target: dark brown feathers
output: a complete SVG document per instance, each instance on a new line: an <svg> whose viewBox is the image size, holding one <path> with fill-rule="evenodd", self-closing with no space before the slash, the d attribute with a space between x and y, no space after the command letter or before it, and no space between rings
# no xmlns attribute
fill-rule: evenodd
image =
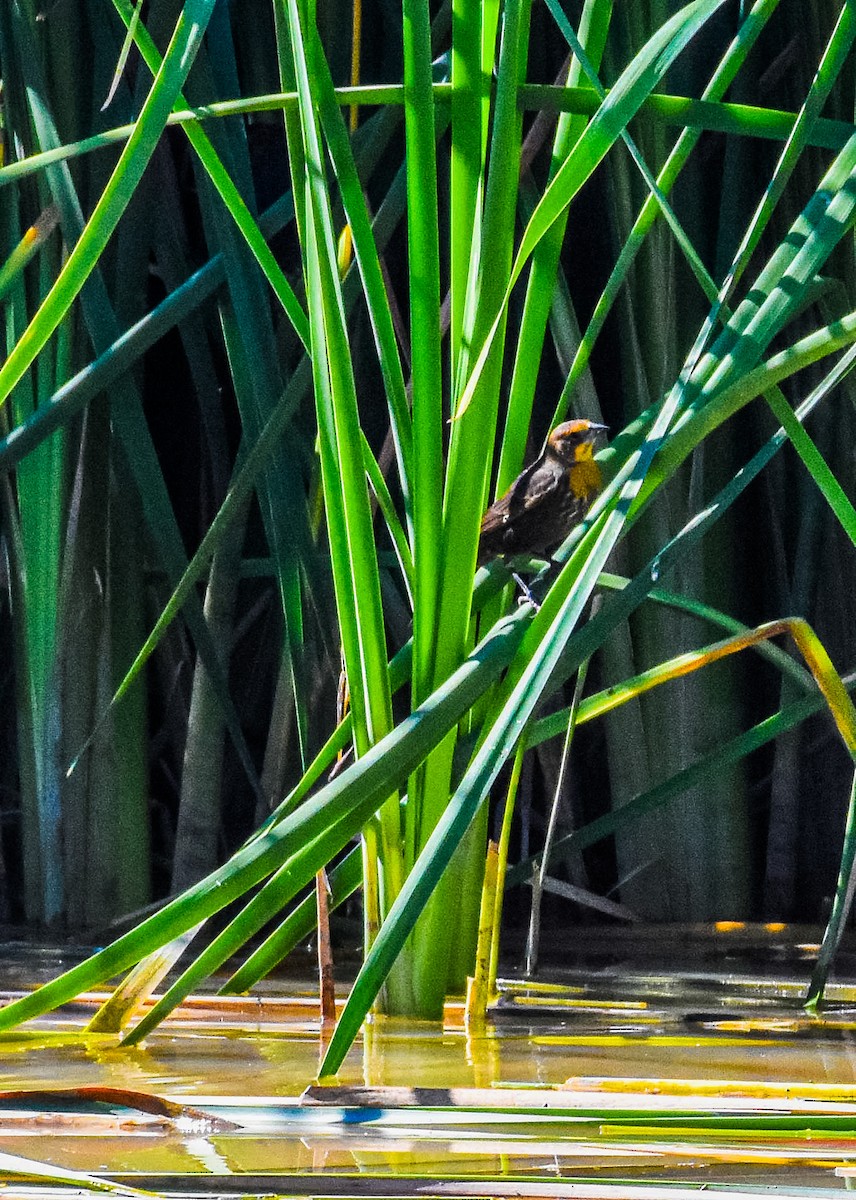
<svg viewBox="0 0 856 1200"><path fill-rule="evenodd" d="M480 564L498 555L541 555L560 544L574 525L581 520L601 486L601 475L593 456L596 439L605 427L586 420L575 420L560 425L550 434L543 454L521 473L505 494L488 509L482 521L478 558Z"/></svg>

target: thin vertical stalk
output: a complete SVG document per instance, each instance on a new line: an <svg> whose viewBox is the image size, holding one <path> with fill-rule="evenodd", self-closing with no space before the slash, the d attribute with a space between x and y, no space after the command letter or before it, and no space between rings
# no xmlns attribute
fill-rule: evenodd
<svg viewBox="0 0 856 1200"><path fill-rule="evenodd" d="M464 316L471 262L477 260L480 248L482 185L485 149L483 111L487 98L482 65L482 0L453 0L452 7L450 192L450 341L451 379L457 378L462 342Z"/></svg>
<svg viewBox="0 0 856 1200"><path fill-rule="evenodd" d="M548 820L544 844L532 882L532 896L529 927L526 950L526 975L533 975L537 965L540 934L540 906L558 819L559 805L566 775L572 743L587 673L589 660L585 659L578 669L563 746L561 760ZM598 596L592 605L593 615L596 610Z"/></svg>
<svg viewBox="0 0 856 1200"><path fill-rule="evenodd" d="M306 46L317 48L317 41L303 34L297 0L287 0L292 56L300 105L301 133L307 168L305 180L306 228L305 265L310 316L312 359L324 488L344 654L354 718L355 749L360 756L392 729L392 712L380 586L353 371L339 277L329 198L326 187L319 131L312 97L310 65L305 53ZM381 874L380 912L367 914L367 933L396 897L403 881L403 870L398 796L393 795L381 805L377 820ZM399 970L389 982L392 1009L401 1011L409 1002L406 976ZM366 867L373 872L373 853Z"/></svg>
<svg viewBox="0 0 856 1200"><path fill-rule="evenodd" d="M442 442L442 382L440 340L440 266L435 129L429 6L426 0L403 0L404 108L407 164L407 228L409 273L414 461L413 496L414 518L414 642L412 702L416 707L428 693L432 679L439 579L438 532L441 522Z"/></svg>
<svg viewBox="0 0 856 1200"><path fill-rule="evenodd" d="M429 8L427 0L403 0L404 106L407 167L407 229L411 346L413 445L413 555L414 577L412 707L416 707L430 693L434 678L441 580L439 531L442 523L442 429L443 421L440 328L440 262L435 129ZM428 783L423 767L409 780L404 842L405 862L409 870L418 852ZM422 1005L419 982L415 980L414 997ZM436 1016L436 1002L430 1011Z"/></svg>

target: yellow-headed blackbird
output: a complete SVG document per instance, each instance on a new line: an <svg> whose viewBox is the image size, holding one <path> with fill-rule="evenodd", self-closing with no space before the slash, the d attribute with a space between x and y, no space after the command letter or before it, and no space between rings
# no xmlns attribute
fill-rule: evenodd
<svg viewBox="0 0 856 1200"><path fill-rule="evenodd" d="M538 556L558 546L584 515L602 485L601 471L593 456L598 435L608 427L583 419L561 423L551 433L541 456L521 473L505 494L490 506L482 519L478 558L480 564L496 556L526 554Z"/></svg>

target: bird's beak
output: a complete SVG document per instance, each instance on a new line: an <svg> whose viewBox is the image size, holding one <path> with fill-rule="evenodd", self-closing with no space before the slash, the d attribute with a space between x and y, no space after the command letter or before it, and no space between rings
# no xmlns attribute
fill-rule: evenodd
<svg viewBox="0 0 856 1200"><path fill-rule="evenodd" d="M609 426L605 424L590 422L590 428L595 431L609 431Z"/></svg>

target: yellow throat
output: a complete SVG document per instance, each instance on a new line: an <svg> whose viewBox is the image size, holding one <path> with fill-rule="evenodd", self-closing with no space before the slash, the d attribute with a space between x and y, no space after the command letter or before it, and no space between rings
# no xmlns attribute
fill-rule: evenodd
<svg viewBox="0 0 856 1200"><path fill-rule="evenodd" d="M599 492L602 485L602 475L598 465L593 458L593 446L591 442L582 442L575 450L575 462L569 473L569 482L571 491L576 498L585 499Z"/></svg>

